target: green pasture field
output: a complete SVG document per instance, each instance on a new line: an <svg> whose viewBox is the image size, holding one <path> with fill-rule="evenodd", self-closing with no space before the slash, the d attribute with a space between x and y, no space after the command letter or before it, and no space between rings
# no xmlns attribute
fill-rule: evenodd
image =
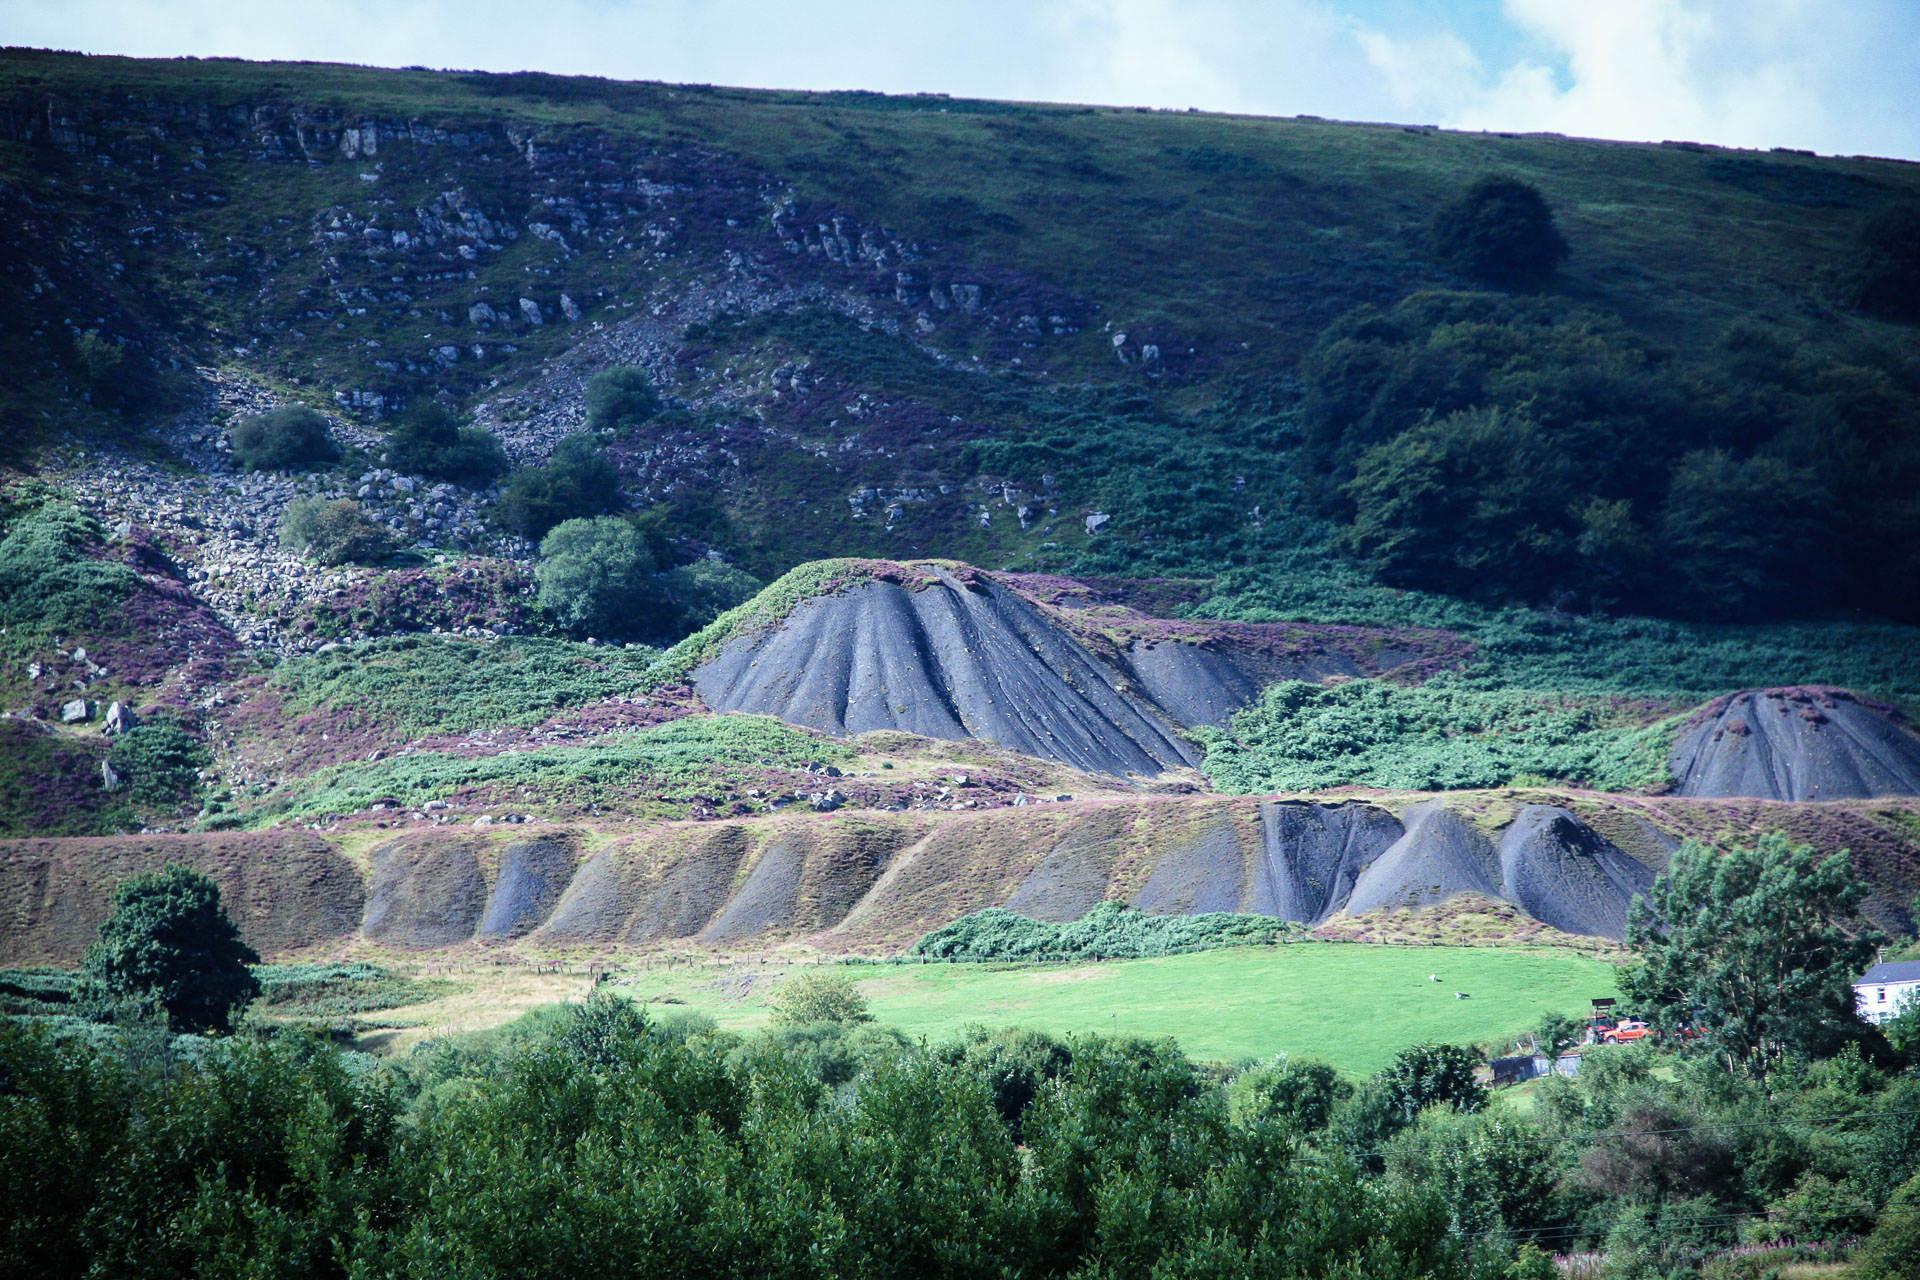
<svg viewBox="0 0 1920 1280"><path fill-rule="evenodd" d="M1607 962L1547 948L1386 947L1361 944L1301 943L1271 947L1239 947L1153 959L1068 965L1010 966L943 964L888 966L858 980L875 1018L930 1041L949 1039L969 1024L1030 1027L1058 1035L1087 1031L1173 1038L1197 1059L1227 1062L1285 1052L1322 1057L1350 1076L1363 1076L1384 1067L1401 1047L1427 1039L1464 1044L1508 1038L1533 1026L1546 1009L1583 1016L1592 998L1617 995L1616 968ZM714 982L711 970L637 973L620 991L639 999L669 998L715 1017L725 1029L745 1030L765 1025L778 981L760 978L743 994L738 977Z"/></svg>

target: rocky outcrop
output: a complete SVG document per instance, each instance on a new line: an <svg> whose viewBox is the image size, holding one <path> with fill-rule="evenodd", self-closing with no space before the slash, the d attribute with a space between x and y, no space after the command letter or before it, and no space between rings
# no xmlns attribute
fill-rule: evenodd
<svg viewBox="0 0 1920 1280"><path fill-rule="evenodd" d="M1751 797L1795 802L1920 794L1920 740L1893 721L1887 710L1857 699L1845 690L1817 687L1746 691L1726 696L1702 709L1675 739L1670 762L1675 794L1696 797Z"/></svg>

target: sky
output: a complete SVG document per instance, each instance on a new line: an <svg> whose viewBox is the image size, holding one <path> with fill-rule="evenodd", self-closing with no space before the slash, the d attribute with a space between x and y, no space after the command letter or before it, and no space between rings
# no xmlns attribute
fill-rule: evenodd
<svg viewBox="0 0 1920 1280"><path fill-rule="evenodd" d="M148 56L231 56L570 74L758 87L948 93L956 96L1213 110L1655 141L1669 139L1920 159L1920 0L805 0L6 0L0 7L0 44Z"/></svg>

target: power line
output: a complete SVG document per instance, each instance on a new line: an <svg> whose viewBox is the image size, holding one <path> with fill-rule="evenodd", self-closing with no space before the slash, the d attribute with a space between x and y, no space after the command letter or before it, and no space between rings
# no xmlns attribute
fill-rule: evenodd
<svg viewBox="0 0 1920 1280"><path fill-rule="evenodd" d="M1874 1111L1834 1116L1768 1120L1628 1131L1598 1130L1569 1135L1538 1135L1486 1142L1446 1143L1367 1150L1353 1153L1359 1156L1379 1156L1417 1152L1549 1144L1672 1135L1685 1133L1726 1131L1756 1128L1780 1128L1892 1117L1920 1117L1920 1111Z"/></svg>

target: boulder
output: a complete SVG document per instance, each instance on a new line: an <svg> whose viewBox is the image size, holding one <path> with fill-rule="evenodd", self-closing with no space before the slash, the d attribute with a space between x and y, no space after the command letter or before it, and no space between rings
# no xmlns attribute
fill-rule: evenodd
<svg viewBox="0 0 1920 1280"><path fill-rule="evenodd" d="M61 715L62 723L69 724L84 722L89 718L88 703L83 699L76 699L63 704Z"/></svg>
<svg viewBox="0 0 1920 1280"><path fill-rule="evenodd" d="M136 727L137 717L127 705L117 700L109 704L102 731L108 735L117 735L125 733Z"/></svg>

